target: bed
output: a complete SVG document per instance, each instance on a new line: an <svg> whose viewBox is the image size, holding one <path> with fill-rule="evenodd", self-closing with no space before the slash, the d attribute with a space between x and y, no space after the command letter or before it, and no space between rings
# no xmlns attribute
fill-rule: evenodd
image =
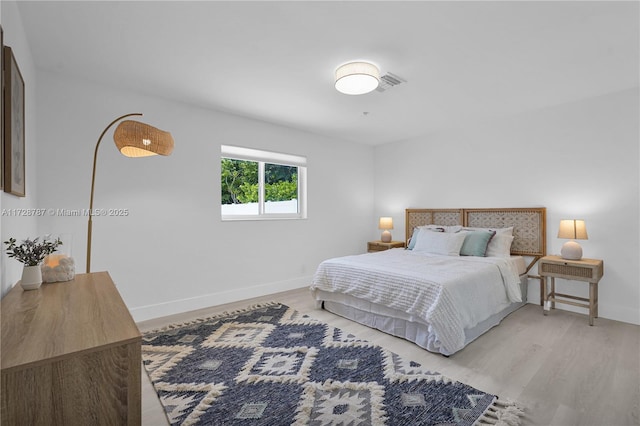
<svg viewBox="0 0 640 426"><path fill-rule="evenodd" d="M393 249L379 252L329 259L320 264L314 276L311 291L319 307L357 322L413 342L427 350L449 356L457 352L496 325L508 315L526 303L529 270L546 252L546 208L530 208L488 209L407 209L405 226L407 249ZM477 247L467 244L473 238L489 241Z"/></svg>

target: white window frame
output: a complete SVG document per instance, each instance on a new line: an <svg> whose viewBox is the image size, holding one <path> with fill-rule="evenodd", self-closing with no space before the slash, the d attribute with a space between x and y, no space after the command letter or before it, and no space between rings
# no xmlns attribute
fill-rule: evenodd
<svg viewBox="0 0 640 426"><path fill-rule="evenodd" d="M221 220L226 221L252 220L295 219L307 219L307 161L306 157L290 154L267 151L228 145L221 145L221 161L223 158L256 162L258 163L258 183L259 187L258 196L258 214L246 215L223 215L221 211ZM298 206L298 213L265 213L265 163L294 167L298 168L298 196L297 200Z"/></svg>

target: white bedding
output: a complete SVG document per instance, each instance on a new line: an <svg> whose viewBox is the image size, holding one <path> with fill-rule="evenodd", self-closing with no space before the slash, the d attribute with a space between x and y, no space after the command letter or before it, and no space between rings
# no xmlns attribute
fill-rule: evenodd
<svg viewBox="0 0 640 426"><path fill-rule="evenodd" d="M506 308L513 302L522 301L516 262L508 258L461 256L440 256L400 249L394 249L380 252L330 259L321 263L316 272L311 288L317 300L317 290L332 293L340 293L407 313L412 321L426 324L433 339L433 346L445 354L452 354L465 346L465 330L473 327L482 321Z"/></svg>

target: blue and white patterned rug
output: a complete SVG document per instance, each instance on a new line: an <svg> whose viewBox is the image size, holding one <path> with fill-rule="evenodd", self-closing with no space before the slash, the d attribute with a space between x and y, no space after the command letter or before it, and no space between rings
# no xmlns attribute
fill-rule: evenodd
<svg viewBox="0 0 640 426"><path fill-rule="evenodd" d="M143 363L172 425L337 425L345 426L390 425L466 425L483 424L518 425L522 411L512 403L501 403L495 396L447 378L417 363L405 360L390 351L354 337L278 303L270 303L144 334L142 350Z"/></svg>

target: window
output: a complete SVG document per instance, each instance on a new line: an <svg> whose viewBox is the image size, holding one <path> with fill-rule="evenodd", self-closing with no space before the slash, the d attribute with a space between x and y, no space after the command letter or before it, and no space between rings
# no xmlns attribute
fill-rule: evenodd
<svg viewBox="0 0 640 426"><path fill-rule="evenodd" d="M223 220L270 219L306 218L306 157L225 145L221 145L221 216Z"/></svg>

